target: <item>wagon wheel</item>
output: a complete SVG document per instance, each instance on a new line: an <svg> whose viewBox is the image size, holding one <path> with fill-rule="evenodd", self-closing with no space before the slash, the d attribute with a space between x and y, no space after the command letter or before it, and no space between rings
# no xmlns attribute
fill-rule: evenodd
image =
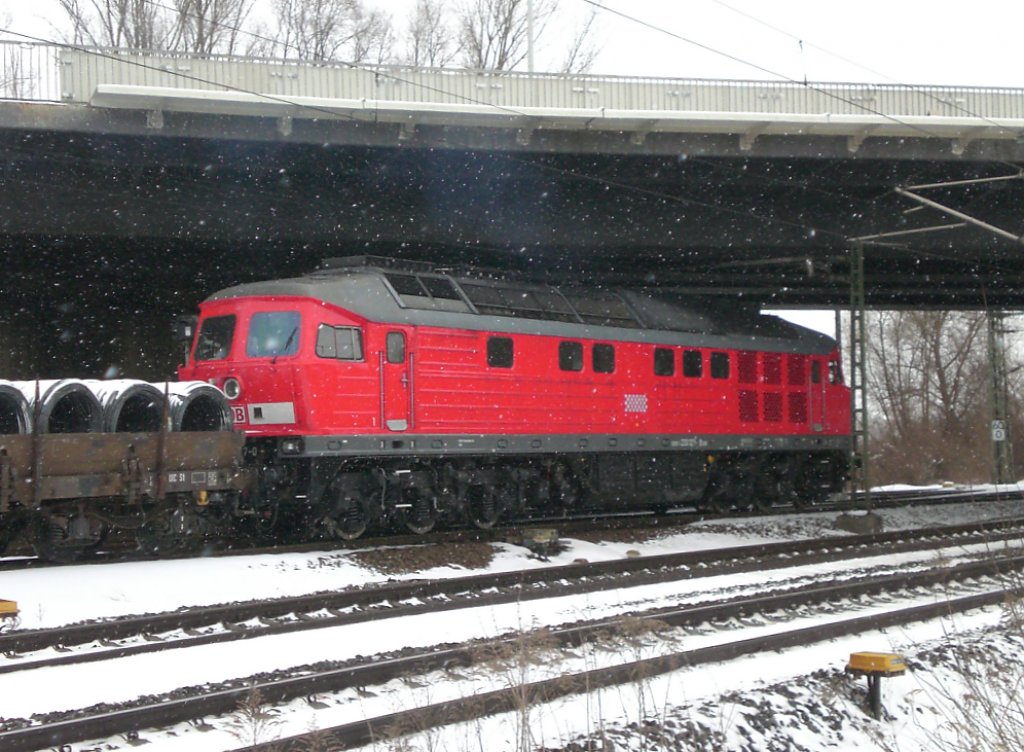
<svg viewBox="0 0 1024 752"><path fill-rule="evenodd" d="M165 556L169 555L189 553L199 550L203 540L200 521L194 512L184 507L180 506L174 509L164 508L148 513L148 519L136 530L135 537L138 550L144 554Z"/></svg>
<svg viewBox="0 0 1024 752"><path fill-rule="evenodd" d="M401 519L406 528L411 532L418 535L426 534L433 530L438 520L438 512L435 498L430 494L417 489L408 489L405 493L405 501L408 506L402 510Z"/></svg>
<svg viewBox="0 0 1024 752"><path fill-rule="evenodd" d="M6 515L0 518L0 555L3 555L9 545L20 536L29 521L27 516L22 513L14 512Z"/></svg>
<svg viewBox="0 0 1024 752"><path fill-rule="evenodd" d="M53 515L42 513L34 516L27 526L27 538L38 556L43 560L65 563L76 561L93 552L102 545L109 530L108 526L98 519L80 512L64 516Z"/></svg>

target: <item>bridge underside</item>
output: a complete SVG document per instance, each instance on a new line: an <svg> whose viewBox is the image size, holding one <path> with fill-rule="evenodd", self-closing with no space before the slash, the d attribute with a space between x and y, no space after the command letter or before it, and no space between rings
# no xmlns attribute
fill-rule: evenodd
<svg viewBox="0 0 1024 752"><path fill-rule="evenodd" d="M157 131L140 126L100 129L70 126L66 113L53 121L25 113L31 105L3 105L18 109L0 113L3 179L0 183L0 235L7 251L0 316L9 331L0 353L6 375L49 376L118 364L133 375L165 375L178 356L166 341L166 322L221 286L308 271L323 257L359 254L397 255L444 264L481 266L548 281L641 285L734 296L777 307L843 307L849 300L847 260L852 238L953 224L959 221L894 193L896 187L1016 175L1024 155L1015 143L973 146L958 157L945 143L869 140L852 153L846 139L767 136L741 146L735 136L677 135L672 142L603 133L574 143L564 136L555 149L541 137L472 148L450 131L399 139L393 126L344 143L251 134L212 119ZM899 236L865 245L867 304L874 307L1024 308L1024 248L973 224L948 229ZM1019 236L1024 182L1016 180L919 190L920 194Z"/></svg>

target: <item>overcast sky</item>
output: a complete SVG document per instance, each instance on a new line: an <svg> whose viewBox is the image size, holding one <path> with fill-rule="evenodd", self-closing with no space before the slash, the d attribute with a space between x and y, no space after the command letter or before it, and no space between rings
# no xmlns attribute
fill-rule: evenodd
<svg viewBox="0 0 1024 752"><path fill-rule="evenodd" d="M855 2L813 0L593 0L607 8L598 10L597 34L602 52L593 72L626 75L764 79L790 78L797 80L913 83L1024 87L1024 67L1020 61L1021 31L1024 27L1024 3L990 0L954 4L907 0L859 0ZM0 0L0 13L9 15L14 30L53 37L53 26L62 22L55 0ZM596 7L585 0L560 0L564 17L555 27L561 30ZM397 26L402 25L414 0L365 0L391 13ZM551 32L537 53L538 67L549 67L561 57ZM643 26L639 20L665 31ZM612 11L630 15L636 22Z"/></svg>
<svg viewBox="0 0 1024 752"><path fill-rule="evenodd" d="M604 54L600 64L601 72L653 75L771 79L775 73L795 80L884 82L997 86L1024 86L1024 68L1020 61L1021 31L1024 26L1024 4L991 0L955 4L905 0L860 0L850 3L825 0L688 0L598 0L604 5L690 40L686 42L602 10ZM699 47L698 44L740 59L743 63ZM566 0L586 7L584 0Z"/></svg>

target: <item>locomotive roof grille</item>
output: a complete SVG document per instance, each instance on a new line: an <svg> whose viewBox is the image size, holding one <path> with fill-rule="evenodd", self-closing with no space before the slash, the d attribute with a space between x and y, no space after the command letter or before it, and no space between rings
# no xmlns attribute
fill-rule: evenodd
<svg viewBox="0 0 1024 752"><path fill-rule="evenodd" d="M448 276L381 271L402 307L429 310L451 310L481 314L631 328L644 328L643 323L622 297L613 292L562 290L554 287L518 285L486 280L458 281Z"/></svg>
<svg viewBox="0 0 1024 752"><path fill-rule="evenodd" d="M372 267L383 269L393 269L414 272L430 272L435 269L435 265L429 262L411 260L400 258L394 258L371 255L353 255L341 257L331 257L323 259L317 271L328 272L333 270L342 271Z"/></svg>

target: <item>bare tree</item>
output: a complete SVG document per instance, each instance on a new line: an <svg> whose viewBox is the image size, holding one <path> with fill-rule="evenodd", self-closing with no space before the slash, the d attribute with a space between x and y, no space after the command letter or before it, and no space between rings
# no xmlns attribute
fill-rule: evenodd
<svg viewBox="0 0 1024 752"><path fill-rule="evenodd" d="M452 28L447 22L446 13L447 9L444 0L418 0L407 34L407 50L404 62L412 65L430 67L444 67L452 63L460 52L457 38Z"/></svg>
<svg viewBox="0 0 1024 752"><path fill-rule="evenodd" d="M167 10L147 0L58 0L58 6L67 18L71 28L70 34L64 34L65 41L75 44L142 49L156 49L168 47L173 35L173 20Z"/></svg>
<svg viewBox="0 0 1024 752"><path fill-rule="evenodd" d="M232 54L238 48L240 35L244 34L243 25L253 6L255 0L173 0L177 18L176 33L173 45L174 49L195 54L206 55L217 53Z"/></svg>
<svg viewBox="0 0 1024 752"><path fill-rule="evenodd" d="M494 70L510 70L521 64L528 55L529 31L528 0L468 0L457 10L457 21L463 64L470 68ZM533 0L533 27L535 38L540 36L557 6L557 0Z"/></svg>
<svg viewBox="0 0 1024 752"><path fill-rule="evenodd" d="M868 386L870 405L881 420L872 421L875 475L880 481L932 482L940 480L979 481L988 477L991 461L990 443L988 439L990 380L984 313L940 311L891 311L870 314ZM1011 400L1011 413L1020 414L1019 401ZM1019 367L1010 370L1019 377Z"/></svg>
<svg viewBox="0 0 1024 752"><path fill-rule="evenodd" d="M294 56L302 59L319 61L340 60L355 62L370 60L382 62L389 58L393 35L389 16L376 9L369 10L358 0L274 0L274 10L279 30L278 43L285 56Z"/></svg>
<svg viewBox="0 0 1024 752"><path fill-rule="evenodd" d="M520 67L528 55L531 25L530 12L532 4L532 29L535 44L542 39L559 10L559 0L505 0L464 0L455 12L462 64L471 68L494 70L508 70ZM581 72L590 69L597 55L597 49L592 40L595 14L591 13L583 24L572 33L569 48L559 68L564 71Z"/></svg>
<svg viewBox="0 0 1024 752"><path fill-rule="evenodd" d="M592 8L585 20L578 26L572 36L570 44L559 70L564 73L586 73L591 69L596 60L600 50L594 38L594 26L597 10Z"/></svg>

